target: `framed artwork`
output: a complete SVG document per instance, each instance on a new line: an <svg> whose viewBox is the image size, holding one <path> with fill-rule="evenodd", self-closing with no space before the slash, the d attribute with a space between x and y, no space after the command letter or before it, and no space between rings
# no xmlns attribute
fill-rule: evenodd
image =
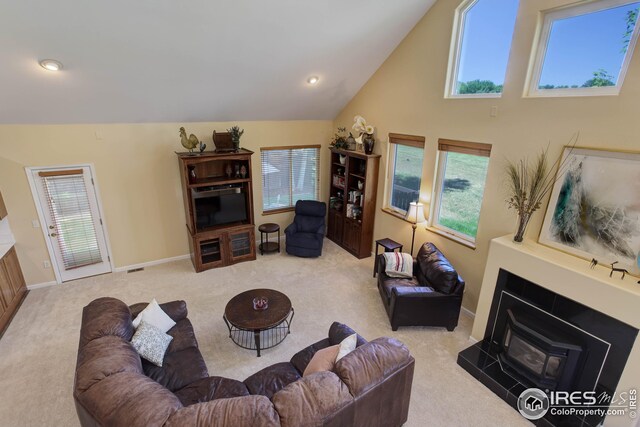
<svg viewBox="0 0 640 427"><path fill-rule="evenodd" d="M617 261L616 267L625 269L633 275L640 276L640 266L638 262L640 255L640 152L621 152L575 147L564 147L561 164L550 198L539 239L540 243L588 260L595 258L600 265L608 265Z"/></svg>

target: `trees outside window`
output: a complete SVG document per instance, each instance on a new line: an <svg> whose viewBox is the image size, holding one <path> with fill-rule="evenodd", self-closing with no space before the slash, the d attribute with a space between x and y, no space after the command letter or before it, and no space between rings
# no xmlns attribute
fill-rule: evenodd
<svg viewBox="0 0 640 427"><path fill-rule="evenodd" d="M446 97L499 97L502 92L505 77L518 6L518 0L466 0L457 8L455 16L447 81Z"/></svg>
<svg viewBox="0 0 640 427"><path fill-rule="evenodd" d="M637 20L640 1L602 0L550 11L546 13L539 29L537 50L529 71L528 96L565 96L618 95L638 36Z"/></svg>

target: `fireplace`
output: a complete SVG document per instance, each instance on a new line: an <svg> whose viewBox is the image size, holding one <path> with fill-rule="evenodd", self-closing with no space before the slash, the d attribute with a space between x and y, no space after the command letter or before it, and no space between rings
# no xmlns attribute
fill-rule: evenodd
<svg viewBox="0 0 640 427"><path fill-rule="evenodd" d="M573 379L580 361L583 350L582 346L569 335L562 334L551 328L541 327L539 321L534 317L507 309L507 322L504 333L499 345L498 357L504 370L525 378L537 387L542 389L557 390L570 390L573 384Z"/></svg>
<svg viewBox="0 0 640 427"><path fill-rule="evenodd" d="M535 387L545 391L593 391L599 396L603 394L613 395L638 332L637 329L584 305L578 303L500 268L483 339L458 354L458 364L477 379L515 408L520 394L528 388ZM554 415L549 412L545 416L542 425L571 426L598 426L603 420L603 416Z"/></svg>

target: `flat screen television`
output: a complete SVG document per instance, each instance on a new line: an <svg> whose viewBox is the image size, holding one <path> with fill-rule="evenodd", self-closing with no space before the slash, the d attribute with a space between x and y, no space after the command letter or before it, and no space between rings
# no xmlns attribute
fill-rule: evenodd
<svg viewBox="0 0 640 427"><path fill-rule="evenodd" d="M232 193L198 198L194 199L195 205L196 226L198 230L209 228L214 226L243 221L247 220L246 199L245 193Z"/></svg>

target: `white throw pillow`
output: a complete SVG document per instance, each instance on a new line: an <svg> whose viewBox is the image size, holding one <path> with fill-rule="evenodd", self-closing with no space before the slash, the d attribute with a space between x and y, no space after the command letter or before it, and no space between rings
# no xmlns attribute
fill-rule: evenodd
<svg viewBox="0 0 640 427"><path fill-rule="evenodd" d="M155 326L143 320L140 324L136 332L133 336L131 342L133 346L140 355L143 358L158 366L162 366L165 353L169 345L173 338L165 333Z"/></svg>
<svg viewBox="0 0 640 427"><path fill-rule="evenodd" d="M354 333L343 340L340 344L338 354L336 358L336 362L337 362L356 348L357 342L357 334Z"/></svg>
<svg viewBox="0 0 640 427"><path fill-rule="evenodd" d="M141 322L141 320L153 325L165 333L177 323L167 315L160 307L154 298L151 303L133 320L133 327L137 329Z"/></svg>

